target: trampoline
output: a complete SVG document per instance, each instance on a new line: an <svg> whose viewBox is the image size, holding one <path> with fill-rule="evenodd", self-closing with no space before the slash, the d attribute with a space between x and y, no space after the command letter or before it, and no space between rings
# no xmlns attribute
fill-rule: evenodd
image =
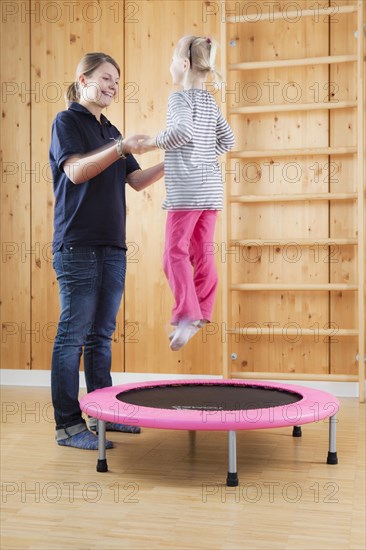
<svg viewBox="0 0 366 550"><path fill-rule="evenodd" d="M109 387L92 392L82 397L80 401L81 410L89 416L98 419L98 453L97 472L108 472L105 447L106 429L107 421L143 427L152 428L195 431L200 430L216 430L228 432L228 472L226 482L228 486L238 486L238 480L236 460L236 431L285 427L293 427L293 437L301 436L301 425L329 418L329 440L327 464L337 464L336 439L336 414L339 408L339 401L329 393L301 386L258 381L198 379L200 380L157 381L128 384Z"/></svg>

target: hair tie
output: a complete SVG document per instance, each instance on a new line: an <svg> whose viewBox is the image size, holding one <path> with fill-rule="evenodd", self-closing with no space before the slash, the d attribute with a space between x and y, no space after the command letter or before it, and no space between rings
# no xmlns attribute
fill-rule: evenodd
<svg viewBox="0 0 366 550"><path fill-rule="evenodd" d="M206 39L206 40L208 44L211 44L211 40L208 36Z"/></svg>

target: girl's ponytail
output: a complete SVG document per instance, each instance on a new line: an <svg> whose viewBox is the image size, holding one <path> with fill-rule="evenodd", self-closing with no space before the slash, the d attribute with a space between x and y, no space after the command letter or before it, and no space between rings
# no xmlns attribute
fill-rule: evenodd
<svg viewBox="0 0 366 550"><path fill-rule="evenodd" d="M217 84L222 81L222 77L215 67L218 44L217 42L209 37L199 37L191 35L187 35L180 39L177 44L177 51L180 56L188 58L191 70L201 74L212 75L214 80Z"/></svg>
<svg viewBox="0 0 366 550"><path fill-rule="evenodd" d="M218 43L210 38L205 39L209 45L210 52L209 55L209 70L210 72L213 76L215 83L217 84L223 80L223 79L220 73L216 70L215 63L217 52L218 47Z"/></svg>

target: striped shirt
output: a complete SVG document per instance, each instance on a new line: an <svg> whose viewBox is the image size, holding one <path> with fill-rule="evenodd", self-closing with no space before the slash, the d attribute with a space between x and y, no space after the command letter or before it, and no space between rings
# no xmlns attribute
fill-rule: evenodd
<svg viewBox="0 0 366 550"><path fill-rule="evenodd" d="M165 160L164 165L166 192L166 198L163 204L163 208L169 210L221 210L223 206L223 188L221 172L217 156L230 150L234 144L233 132L224 118L211 94L207 90L191 89L174 93L169 97L167 119L167 128L156 136L156 143L157 147L165 150Z"/></svg>

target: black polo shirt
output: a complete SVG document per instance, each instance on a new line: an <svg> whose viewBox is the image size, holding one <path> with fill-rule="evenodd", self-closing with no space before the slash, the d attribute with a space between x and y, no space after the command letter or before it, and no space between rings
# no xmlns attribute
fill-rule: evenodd
<svg viewBox="0 0 366 550"><path fill-rule="evenodd" d="M119 159L97 176L81 184L74 184L65 174L62 167L65 160L71 156L79 154L83 155L108 144L112 144L111 138L117 139L121 133L101 114L101 124L92 113L80 104L73 102L67 110L58 113L53 123L50 150L50 163L52 172L55 199L53 252L59 251L62 246L96 246L100 245L126 248L126 210L125 187L126 175L141 168L132 154L125 160Z"/></svg>

